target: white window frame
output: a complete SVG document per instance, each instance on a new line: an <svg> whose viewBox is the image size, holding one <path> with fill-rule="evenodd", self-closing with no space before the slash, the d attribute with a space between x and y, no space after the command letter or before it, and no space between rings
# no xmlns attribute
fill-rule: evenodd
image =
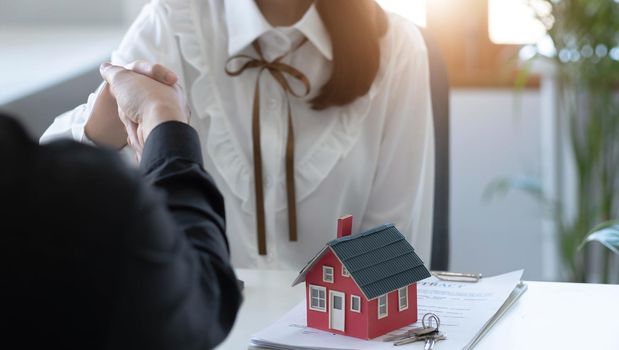
<svg viewBox="0 0 619 350"><path fill-rule="evenodd" d="M388 293L378 297L377 304L377 311L378 319L380 319L388 317ZM380 311L381 309L381 299L383 299L384 297L385 313L383 314L382 315Z"/></svg>
<svg viewBox="0 0 619 350"><path fill-rule="evenodd" d="M318 286L309 284L309 308L310 310L322 312L326 312L327 301L327 297L326 288L322 286ZM318 307L313 307L312 302L312 291L315 290L318 292ZM320 304L319 302L321 298L320 295L321 291L323 293L324 297L324 307L321 308L319 305Z"/></svg>
<svg viewBox="0 0 619 350"><path fill-rule="evenodd" d="M346 277L350 277L350 274L346 267L345 267L343 263L342 266L342 276Z"/></svg>
<svg viewBox="0 0 619 350"><path fill-rule="evenodd" d="M356 295L351 295L350 306L350 311L358 313L361 313L361 297ZM353 300L356 299L358 300L358 309L354 309L353 306L354 304Z"/></svg>
<svg viewBox="0 0 619 350"><path fill-rule="evenodd" d="M326 266L323 266L323 282L328 283L334 283L334 271L333 267L324 265ZM331 280L328 280L327 277L328 273L331 277ZM327 271L331 271L329 273Z"/></svg>
<svg viewBox="0 0 619 350"><path fill-rule="evenodd" d="M399 288L398 291L398 303L399 311L403 311L408 309L409 305L408 292L408 286L404 286L406 287ZM404 296L405 304L403 307L402 302Z"/></svg>

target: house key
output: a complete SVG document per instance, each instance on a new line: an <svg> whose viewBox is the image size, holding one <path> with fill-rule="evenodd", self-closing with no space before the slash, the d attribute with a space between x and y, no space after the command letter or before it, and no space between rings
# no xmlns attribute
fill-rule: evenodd
<svg viewBox="0 0 619 350"><path fill-rule="evenodd" d="M446 338L443 334L439 333L430 333L432 334L428 334L419 336L414 336L407 338L401 340L394 343L394 346L399 346L408 344L413 343L419 341L426 341L426 346L428 346L428 341L430 341L434 342L440 340L445 340Z"/></svg>
<svg viewBox="0 0 619 350"><path fill-rule="evenodd" d="M438 332L440 324L440 319L436 314L432 313L426 313L422 318L422 323L423 327L426 327L426 322L428 323L427 327L431 327L433 322L437 323L436 324L436 332L431 334L431 336L426 338L425 341L424 350L432 350L436 341L445 339L444 335Z"/></svg>
<svg viewBox="0 0 619 350"><path fill-rule="evenodd" d="M396 339L400 339L393 344L396 346L404 345L410 343L423 340L426 342L425 347L431 350L437 340L443 340L447 338L441 333L439 333L440 319L436 314L432 313L426 313L422 318L422 328L413 329L405 334L412 333L409 337L400 337ZM414 334L416 330L418 333Z"/></svg>
<svg viewBox="0 0 619 350"><path fill-rule="evenodd" d="M400 334L396 334L388 336L383 339L384 342L391 342L398 341L412 337L425 335L437 332L437 327L417 327L409 330L405 332Z"/></svg>
<svg viewBox="0 0 619 350"><path fill-rule="evenodd" d="M444 335L440 334L433 334L425 339L425 341L424 350L432 350L436 341L446 339L446 337Z"/></svg>

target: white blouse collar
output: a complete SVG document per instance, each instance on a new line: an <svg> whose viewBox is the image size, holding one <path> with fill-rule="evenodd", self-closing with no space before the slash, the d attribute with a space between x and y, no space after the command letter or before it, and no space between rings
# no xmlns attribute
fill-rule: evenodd
<svg viewBox="0 0 619 350"><path fill-rule="evenodd" d="M326 59L331 60L333 59L331 42L330 37L314 4L312 4L302 19L297 22L294 26L296 28L304 34L308 39L322 54Z"/></svg>
<svg viewBox="0 0 619 350"><path fill-rule="evenodd" d="M264 17L254 0L226 0L224 6L225 10L226 24L228 32L228 54L232 56L239 53L248 46L256 39L273 28ZM292 27L297 29L306 36L311 43L318 49L325 58L332 61L332 47L330 38L314 4L312 4L303 17L296 23Z"/></svg>

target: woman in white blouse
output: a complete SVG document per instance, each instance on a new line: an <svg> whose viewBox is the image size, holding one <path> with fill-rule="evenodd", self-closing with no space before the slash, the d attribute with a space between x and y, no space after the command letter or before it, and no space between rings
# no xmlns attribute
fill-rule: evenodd
<svg viewBox="0 0 619 350"><path fill-rule="evenodd" d="M427 52L422 36L416 26L393 14L387 14L370 0L152 0L142 11L113 55L112 64L127 65L138 60L159 63L177 73L178 83L186 93L192 112L192 123L203 139L205 165L225 197L227 228L233 263L236 267L299 269L336 235L337 217L349 214L354 216L353 233L394 222L427 264L430 258L434 176L434 146ZM63 137L124 148L128 136L117 117L116 103L103 84L85 104L58 117L42 137L41 142Z"/></svg>

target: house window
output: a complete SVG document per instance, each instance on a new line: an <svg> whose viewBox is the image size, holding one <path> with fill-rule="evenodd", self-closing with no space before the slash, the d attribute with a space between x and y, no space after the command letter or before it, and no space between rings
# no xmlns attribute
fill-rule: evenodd
<svg viewBox="0 0 619 350"><path fill-rule="evenodd" d="M387 294L378 297L378 319L380 319L384 318L388 316L388 303Z"/></svg>
<svg viewBox="0 0 619 350"><path fill-rule="evenodd" d="M350 277L350 274L346 267L342 264L342 275L345 277Z"/></svg>
<svg viewBox="0 0 619 350"><path fill-rule="evenodd" d="M329 283L333 283L334 279L334 271L333 267L325 266L323 266L323 281Z"/></svg>
<svg viewBox="0 0 619 350"><path fill-rule="evenodd" d="M408 309L408 287L403 287L398 289L399 310L400 311L402 311Z"/></svg>
<svg viewBox="0 0 619 350"><path fill-rule="evenodd" d="M310 285L310 310L326 312L326 289L325 287Z"/></svg>
<svg viewBox="0 0 619 350"><path fill-rule="evenodd" d="M355 295L351 295L351 311L359 313L361 312L361 299L360 297Z"/></svg>

